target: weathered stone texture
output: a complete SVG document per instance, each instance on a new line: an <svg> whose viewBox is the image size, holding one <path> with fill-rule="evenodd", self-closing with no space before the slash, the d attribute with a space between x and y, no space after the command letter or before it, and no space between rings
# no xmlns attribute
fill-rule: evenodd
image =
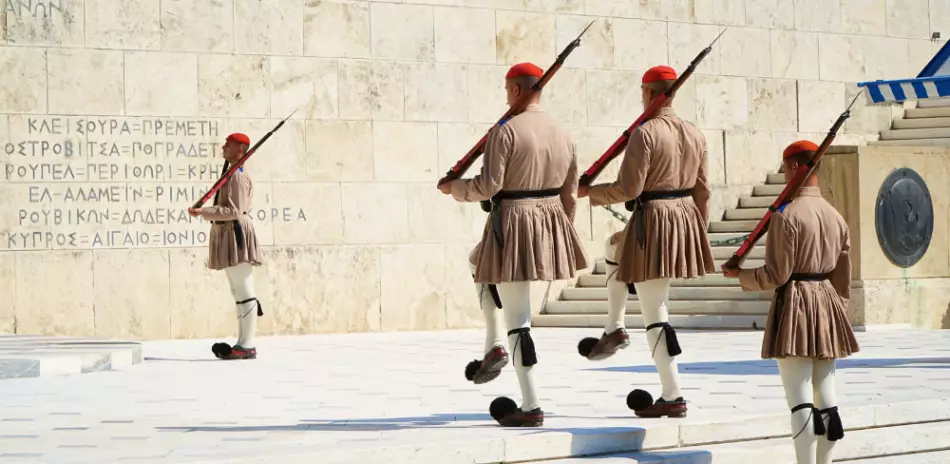
<svg viewBox="0 0 950 464"><path fill-rule="evenodd" d="M613 66L615 61L615 41L614 30L616 26L611 18L597 18L585 16L574 16L558 15L556 20L557 50L562 50L572 41L593 21L594 22L582 38L582 46L574 50L569 59L565 62L564 67L575 67L599 69L609 68ZM553 60L549 59L545 63Z"/></svg>
<svg viewBox="0 0 950 464"><path fill-rule="evenodd" d="M126 114L148 116L193 116L199 113L198 84L198 55L193 53L151 52L126 52L125 57L125 74L124 81ZM176 85L167 85L173 81Z"/></svg>
<svg viewBox="0 0 950 464"><path fill-rule="evenodd" d="M669 22L668 27L670 57L668 65L677 70L685 70L698 53L709 45L722 31L722 26ZM695 72L701 74L719 74L721 69L721 62L720 55L723 48L722 41L729 32L727 31L702 62L697 67Z"/></svg>
<svg viewBox="0 0 950 464"><path fill-rule="evenodd" d="M737 28L729 28L716 46L721 48L721 74L735 76L771 77L770 33L769 29Z"/></svg>
<svg viewBox="0 0 950 464"><path fill-rule="evenodd" d="M814 132L827 131L843 110L845 104L845 88L844 83L816 81L798 81L798 107L799 125L798 130L804 132Z"/></svg>
<svg viewBox="0 0 950 464"><path fill-rule="evenodd" d="M6 304L0 306L0 334L12 334L16 332L16 290L15 267L15 254L11 252L0 252L0 295L6 295Z"/></svg>
<svg viewBox="0 0 950 464"><path fill-rule="evenodd" d="M841 32L842 28L842 7L840 1L817 0L794 0L795 9L794 12L795 28L804 31L829 32Z"/></svg>
<svg viewBox="0 0 950 464"><path fill-rule="evenodd" d="M750 79L748 83L749 97L749 130L771 130L792 131L797 130L797 116L796 81L781 79Z"/></svg>
<svg viewBox="0 0 950 464"><path fill-rule="evenodd" d="M772 73L773 77L795 79L819 79L819 37L817 33L794 31L771 30L771 53Z"/></svg>
<svg viewBox="0 0 950 464"><path fill-rule="evenodd" d="M84 17L85 0L57 1L17 1L5 1L0 7L0 15L5 15L5 20L0 37L0 44L7 42L20 45L46 45L76 47L82 47L84 43L85 22Z"/></svg>
<svg viewBox="0 0 950 464"><path fill-rule="evenodd" d="M886 35L886 15L885 4L888 0L841 0L841 4L843 32L853 34Z"/></svg>
<svg viewBox="0 0 950 464"><path fill-rule="evenodd" d="M202 115L223 115L248 118L269 116L271 103L270 93L272 82L270 67L271 58L265 56L245 55L241 56L225 55L208 55L199 60L198 71L198 86L199 108Z"/></svg>
<svg viewBox="0 0 950 464"><path fill-rule="evenodd" d="M92 48L158 50L162 45L161 0L85 0L84 16L85 24L85 46ZM218 18L207 18L212 21Z"/></svg>
<svg viewBox="0 0 950 464"><path fill-rule="evenodd" d="M376 122L373 126L373 133L375 180L383 182L425 182L437 178L438 156L437 123L407 122Z"/></svg>
<svg viewBox="0 0 950 464"><path fill-rule="evenodd" d="M625 70L645 70L651 67L668 61L669 53L669 42L668 27L666 22L634 19L614 19L613 24L614 46L614 67Z"/></svg>
<svg viewBox="0 0 950 464"><path fill-rule="evenodd" d="M235 7L233 0L161 0L161 28L162 34L161 47L165 50L219 52L231 52L234 48L234 39L232 33L235 29L233 19ZM195 18L203 18L197 22Z"/></svg>
<svg viewBox="0 0 950 464"><path fill-rule="evenodd" d="M44 113L47 109L47 85L48 53L43 49L37 49L6 47L0 49L0 79L3 83L0 87L0 111L15 113Z"/></svg>
<svg viewBox="0 0 950 464"><path fill-rule="evenodd" d="M123 53L115 51L79 50L67 50L49 50L48 55L49 78L47 85L50 112L60 114L122 114L124 103L122 96L124 91L123 73L124 69L124 60Z"/></svg>
<svg viewBox="0 0 950 464"><path fill-rule="evenodd" d="M604 16L618 18L636 18L640 17L640 3L626 0L585 0L585 9L587 14L600 16Z"/></svg>
<svg viewBox="0 0 950 464"><path fill-rule="evenodd" d="M257 2L237 0L234 5L234 53L290 55L302 55L304 51L304 22L308 17L304 15L304 5L309 0L270 0Z"/></svg>
<svg viewBox="0 0 950 464"><path fill-rule="evenodd" d="M341 119L369 119L402 120L404 113L405 87L405 72L403 66L394 62L377 62L365 60L340 60L339 65L338 84L339 114Z"/></svg>
<svg viewBox="0 0 950 464"><path fill-rule="evenodd" d="M95 323L96 337L145 339L168 338L170 334L170 276L168 250L103 250L93 253L93 292L95 300Z"/></svg>
<svg viewBox="0 0 950 464"><path fill-rule="evenodd" d="M377 58L413 61L432 61L435 56L435 48L433 38L434 25L433 20L433 7L422 5L406 5L379 3L372 3L370 7L372 55Z"/></svg>
<svg viewBox="0 0 950 464"><path fill-rule="evenodd" d="M338 114L338 61L334 60L304 57L273 57L270 61L272 86L271 93L271 107L273 116L283 118L297 110L293 117L299 119L315 119L336 118Z"/></svg>
<svg viewBox="0 0 950 464"><path fill-rule="evenodd" d="M697 123L701 128L722 129L728 130L748 127L749 117L749 107L748 82L745 78L735 77L696 75L697 112Z"/></svg>
<svg viewBox="0 0 950 464"><path fill-rule="evenodd" d="M495 14L492 10L436 7L433 12L435 60L441 62L466 63L479 63L494 64L496 60L495 27Z"/></svg>
<svg viewBox="0 0 950 464"><path fill-rule="evenodd" d="M405 119L413 121L437 121L464 122L468 121L468 112L467 77L465 67L453 64L431 63L412 63L405 66ZM437 87L431 84L438 81Z"/></svg>
<svg viewBox="0 0 950 464"><path fill-rule="evenodd" d="M94 301L94 272L92 251L69 250L71 251L50 251L20 252L16 253L16 282L17 294L23 296L17 301L16 316L18 333L81 336L96 336ZM50 282L57 282L56 291L49 291Z"/></svg>
<svg viewBox="0 0 950 464"><path fill-rule="evenodd" d="M306 171L309 179L320 181L365 182L374 180L373 139L373 127L369 121L308 121L306 127Z"/></svg>
<svg viewBox="0 0 950 464"><path fill-rule="evenodd" d="M886 13L887 35L894 37L917 38L929 38L931 21L929 17L930 5L930 0L886 0Z"/></svg>
<svg viewBox="0 0 950 464"><path fill-rule="evenodd" d="M547 63L552 62L557 53L556 46L557 39L556 26L556 17L552 14L524 12L496 11L496 50L498 63L509 65L525 61L530 61L536 63Z"/></svg>
<svg viewBox="0 0 950 464"><path fill-rule="evenodd" d="M360 244L374 244L405 243L408 239L408 221L407 188L406 184L386 183L377 183L373 184L343 184L342 189L343 221L345 243Z"/></svg>
<svg viewBox="0 0 950 464"><path fill-rule="evenodd" d="M773 29L792 29L795 27L794 20L794 9L795 3L785 0L745 0L746 24L751 27L757 27Z"/></svg>
<svg viewBox="0 0 950 464"><path fill-rule="evenodd" d="M370 54L370 4L361 2L345 2L333 0L304 0L304 54L314 56L360 58L368 58Z"/></svg>

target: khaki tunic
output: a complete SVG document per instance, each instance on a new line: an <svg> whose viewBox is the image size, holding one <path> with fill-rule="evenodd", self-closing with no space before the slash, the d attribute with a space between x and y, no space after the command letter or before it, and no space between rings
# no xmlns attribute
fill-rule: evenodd
<svg viewBox="0 0 950 464"><path fill-rule="evenodd" d="M682 198L653 200L643 203L644 240L642 247L637 239L634 217L629 220L625 229L612 237L612 243L619 243L615 257L619 267L616 280L631 283L661 278L692 278L715 272L714 261L707 233L709 189L707 178L707 146L704 136L694 125L679 118L671 107L662 107L654 117L633 131L628 142L617 180L611 183L592 186L589 191L591 206L598 206L625 202L637 198L644 192L692 189L691 195Z"/></svg>
<svg viewBox="0 0 950 464"><path fill-rule="evenodd" d="M480 174L471 179L459 180L452 182L451 193L456 200L470 202L487 200L501 191L515 191L557 189L560 194L547 198L511 199L500 200L500 214L504 243L501 247L493 236L491 214L486 222L481 241L471 253L470 262L475 265L475 283L495 283L519 281L545 281L569 279L588 266L580 238L573 225L579 174L575 146L568 133L536 104L531 104L525 111L489 131Z"/></svg>
<svg viewBox="0 0 950 464"><path fill-rule="evenodd" d="M762 346L761 358L807 357L817 359L830 359L843 358L860 350L846 313L851 291L850 234L845 220L820 194L819 187L803 187L798 197L783 209L771 216L767 233L765 266L754 269L740 269L739 282L745 291L765 291L777 288L773 297ZM824 274L828 279L821 281L788 281L793 274Z"/></svg>
<svg viewBox="0 0 950 464"><path fill-rule="evenodd" d="M253 184L248 174L238 169L219 191L218 200L214 206L202 208L202 218L211 221L228 221L213 224L210 232L208 268L218 270L246 262L256 266L261 264L261 255L253 223L247 213L251 207L253 196ZM239 248L233 221L237 221L240 226L244 247Z"/></svg>

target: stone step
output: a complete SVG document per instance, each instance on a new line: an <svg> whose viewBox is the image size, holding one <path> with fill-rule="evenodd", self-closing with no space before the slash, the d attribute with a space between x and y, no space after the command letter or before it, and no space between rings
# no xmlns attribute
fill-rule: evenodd
<svg viewBox="0 0 950 464"><path fill-rule="evenodd" d="M670 300L667 304L669 315L768 315L770 300ZM547 303L544 314L579 315L606 315L608 311L606 299L598 301L594 300L576 301L561 300ZM639 301L627 299L625 314L639 315L641 311Z"/></svg>
<svg viewBox="0 0 950 464"><path fill-rule="evenodd" d="M780 195L785 188L785 184L767 185L758 185L753 188L753 196L770 196L774 197Z"/></svg>
<svg viewBox="0 0 950 464"><path fill-rule="evenodd" d="M787 184L783 173L769 173L767 179L767 184L772 185L783 184Z"/></svg>
<svg viewBox="0 0 950 464"><path fill-rule="evenodd" d="M941 118L931 118L909 119L897 119L893 121L892 129L908 129L931 128L950 128L950 117L945 117Z"/></svg>
<svg viewBox="0 0 950 464"><path fill-rule="evenodd" d="M764 208L746 208L730 209L725 211L724 219L728 221L739 220L754 220L756 221L761 220L768 211L768 207Z"/></svg>
<svg viewBox="0 0 950 464"><path fill-rule="evenodd" d="M767 319L767 315L686 315L670 314L668 322L678 330L763 330ZM532 317L532 326L539 327L562 328L603 328L607 318L606 314L540 314ZM641 329L645 328L642 317L638 315L625 314L624 323L628 329Z"/></svg>
<svg viewBox="0 0 950 464"><path fill-rule="evenodd" d="M671 282L671 287L723 287L738 286L738 279L727 278L721 273L715 273L692 279L673 279ZM598 274L580 275L577 283L577 287L606 287L606 275L602 273Z"/></svg>
<svg viewBox="0 0 950 464"><path fill-rule="evenodd" d="M767 208L773 204L777 199L777 195L775 196L762 196L744 197L740 198L738 206L741 208Z"/></svg>
<svg viewBox="0 0 950 464"><path fill-rule="evenodd" d="M714 233L708 233L707 236L710 242L717 242L744 237L749 234L746 232L718 232ZM763 235L762 240L764 240L767 235L767 233ZM736 247L739 245L735 245Z"/></svg>
<svg viewBox="0 0 950 464"><path fill-rule="evenodd" d="M918 100L916 104L916 108L927 108L946 107L950 107L950 98L932 98L930 99Z"/></svg>
<svg viewBox="0 0 950 464"><path fill-rule="evenodd" d="M699 303L707 301L724 300L770 300L773 292L745 292L739 287L706 287L697 286L693 287L670 287L670 300L692 300ZM560 301L573 301L594 302L607 300L607 287L575 287L562 289ZM628 295L627 300L632 301L638 301L638 295Z"/></svg>
<svg viewBox="0 0 950 464"><path fill-rule="evenodd" d="M142 346L138 342L83 338L38 336L2 335L0 339L0 379L36 377L61 376L127 369L143 361Z"/></svg>
<svg viewBox="0 0 950 464"><path fill-rule="evenodd" d="M908 129L894 129L881 131L881 135L880 140L884 141L895 140L939 139L942 138L950 138L950 127L945 128L930 128Z"/></svg>
<svg viewBox="0 0 950 464"><path fill-rule="evenodd" d="M735 232L750 233L752 231L762 218L755 220L737 220L717 221L709 224L709 231L718 233L721 232Z"/></svg>
<svg viewBox="0 0 950 464"><path fill-rule="evenodd" d="M857 464L943 464L950 463L950 451L945 450L941 451L925 452L917 454L904 454L893 456L861 459L850 461Z"/></svg>
<svg viewBox="0 0 950 464"><path fill-rule="evenodd" d="M869 141L869 145L900 146L950 146L950 138L937 138L935 139L926 139L904 140L889 140Z"/></svg>
<svg viewBox="0 0 950 464"><path fill-rule="evenodd" d="M937 108L918 108L905 110L904 118L910 119L925 118L933 118L950 117L950 107L939 107Z"/></svg>
<svg viewBox="0 0 950 464"><path fill-rule="evenodd" d="M760 261L764 260L765 254L764 240L760 240L757 245L753 247L749 254L744 266L761 265ZM739 246L723 246L721 247L712 247L714 258L718 266L727 259L731 258L736 251L738 251ZM594 264L593 273L598 274L606 274L606 263L603 258L597 258Z"/></svg>
<svg viewBox="0 0 950 464"><path fill-rule="evenodd" d="M741 267L752 268L764 265L764 250L759 258L748 256ZM598 274L605 274L606 270L606 264L602 259L595 262L593 273ZM715 268L718 271L722 265L732 256L731 251L729 254L721 258L717 257L714 258ZM755 246L750 253L755 253ZM760 243L763 243L760 239Z"/></svg>

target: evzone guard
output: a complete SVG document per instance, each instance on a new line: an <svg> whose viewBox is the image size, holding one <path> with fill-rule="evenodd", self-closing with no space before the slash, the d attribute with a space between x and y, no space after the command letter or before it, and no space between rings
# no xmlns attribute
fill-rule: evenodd
<svg viewBox="0 0 950 464"><path fill-rule="evenodd" d="M240 167L215 194L213 206L200 208L189 208L189 214L212 222L209 243L209 253L207 268L225 271L235 303L235 311L238 324L238 337L234 346L221 342L212 345L212 352L220 359L256 359L255 335L257 318L263 315L262 307L256 296L253 279L253 267L261 265L261 255L253 223L247 214L252 205L253 195L253 184L249 175ZM225 164L222 172L226 172L230 163L237 163L248 151L250 140L245 134L235 133L228 136L222 150Z"/></svg>
<svg viewBox="0 0 950 464"><path fill-rule="evenodd" d="M764 334L761 353L762 359L776 359L791 414L791 429L798 464L830 464L832 449L836 441L843 437L843 426L838 412L835 391L835 360L847 357L860 350L846 313L851 292L850 233L844 218L820 195L817 164L796 196L775 210L768 221L765 264L757 269L741 269L723 264L724 276L738 279L743 290L753 292L775 290ZM784 176L789 183L801 167L811 164L820 147L809 141L799 141L788 146L783 153Z"/></svg>
<svg viewBox="0 0 950 464"><path fill-rule="evenodd" d="M587 267L587 259L579 237L573 225L578 181L578 169L574 143L562 126L545 113L539 103L541 91L534 91L522 111L488 131L481 173L470 179L457 179L439 185L439 190L461 202L491 201L490 213L480 242L468 256L487 327L483 361L468 365L466 375L476 383L485 383L496 378L509 359L501 337L503 317L523 399L520 409L510 398L501 397L491 402L491 414L502 426L542 426L544 417L533 375L537 357L530 331L531 319L530 282L572 279L579 270ZM543 70L531 63L521 63L511 67L505 77L507 104L513 107L543 76Z"/></svg>
<svg viewBox="0 0 950 464"><path fill-rule="evenodd" d="M654 404L650 393L636 389L627 397L627 404L640 417L684 417L688 408L681 392L675 356L682 353L674 329L668 322L668 305L671 279L689 279L715 272L713 256L707 235L709 188L707 180L707 144L701 131L675 114L671 95L656 111L655 115L631 131L617 179L611 183L579 187L578 197L589 196L592 207L626 202L633 215L624 230L609 237L605 244L605 252L608 298L608 316L602 337L582 340L578 350L590 360L604 360L630 344L624 320L628 292L637 294L648 343L662 386L661 394ZM645 110L672 87L677 78L676 72L668 66L655 66L642 76L642 103Z"/></svg>

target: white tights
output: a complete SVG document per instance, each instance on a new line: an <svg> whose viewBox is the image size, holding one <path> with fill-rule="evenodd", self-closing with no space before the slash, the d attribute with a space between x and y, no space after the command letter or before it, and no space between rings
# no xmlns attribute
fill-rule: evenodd
<svg viewBox="0 0 950 464"><path fill-rule="evenodd" d="M255 348L254 339L258 315L257 311L259 302L255 298L252 270L251 264L245 262L232 267L224 268L236 306L236 315L239 322L239 334L236 344L244 348ZM238 303L249 299L253 299L244 303Z"/></svg>
<svg viewBox="0 0 950 464"><path fill-rule="evenodd" d="M668 401L675 400L681 396L677 365L675 358L669 355L662 328L653 328L646 333L647 339L662 386L661 398ZM669 322L667 303L669 299L671 279L665 278L635 283L643 320L645 327L658 322ZM625 328L624 317L628 291L626 283L615 279L618 266L607 263L608 315L605 330L608 334L619 328ZM606 244L605 257L607 261L618 262L616 258L616 246L609 237Z"/></svg>
<svg viewBox="0 0 950 464"><path fill-rule="evenodd" d="M790 410L799 404L812 403L819 411L836 405L835 390L835 360L814 360L810 358L784 358L777 361L786 396L788 406ZM835 441L829 441L827 435L816 436L813 425L813 409L805 408L791 414L792 435L798 464L830 464L832 460L831 456ZM826 414L822 418L827 430L829 426L830 416Z"/></svg>

